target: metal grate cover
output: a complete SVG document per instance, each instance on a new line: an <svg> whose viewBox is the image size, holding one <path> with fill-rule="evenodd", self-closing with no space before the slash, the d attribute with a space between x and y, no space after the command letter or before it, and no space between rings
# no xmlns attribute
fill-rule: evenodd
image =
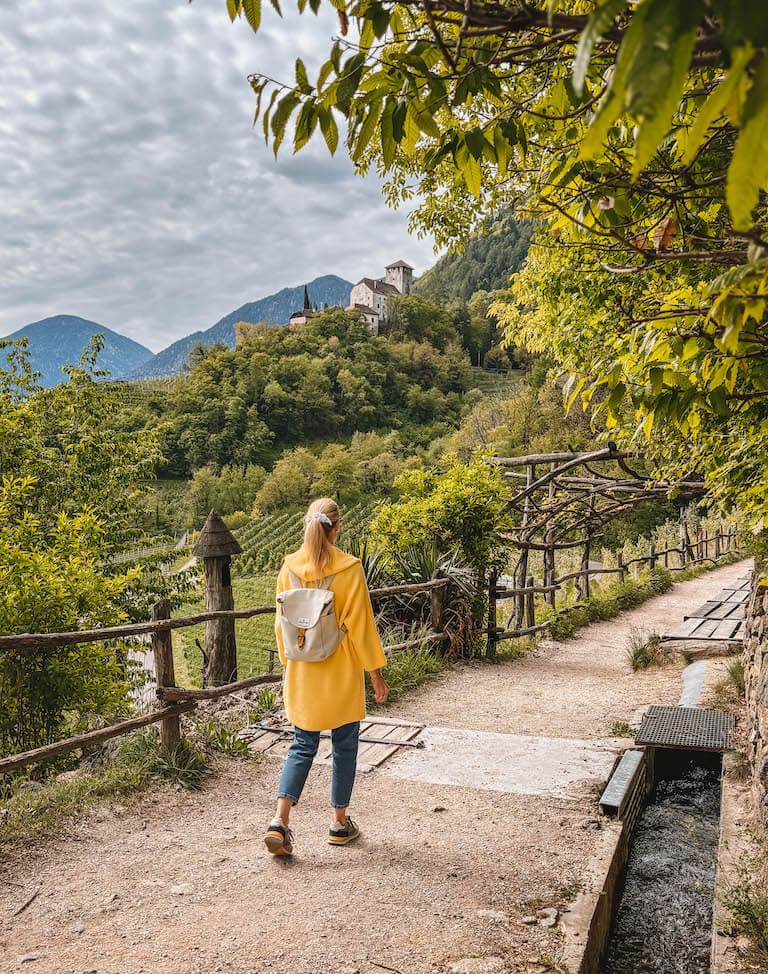
<svg viewBox="0 0 768 974"><path fill-rule="evenodd" d="M635 744L670 748L715 751L732 750L735 727L735 716L720 711L683 707L654 705L650 707L635 738Z"/></svg>

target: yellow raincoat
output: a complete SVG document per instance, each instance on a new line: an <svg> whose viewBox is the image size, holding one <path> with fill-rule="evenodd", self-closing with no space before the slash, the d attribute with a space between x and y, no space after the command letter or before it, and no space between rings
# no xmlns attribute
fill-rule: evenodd
<svg viewBox="0 0 768 974"><path fill-rule="evenodd" d="M331 560L324 570L324 577L335 576L330 588L334 595L337 618L340 626L346 626L347 634L335 652L325 660L317 662L286 660L278 612L275 629L280 658L284 668L283 690L285 710L289 721L297 727L310 731L328 730L365 718L365 672L385 667L386 659L376 627L364 572L360 560L331 545ZM286 557L277 579L277 594L291 588L289 570L305 582L316 582L316 571L310 567L304 547Z"/></svg>

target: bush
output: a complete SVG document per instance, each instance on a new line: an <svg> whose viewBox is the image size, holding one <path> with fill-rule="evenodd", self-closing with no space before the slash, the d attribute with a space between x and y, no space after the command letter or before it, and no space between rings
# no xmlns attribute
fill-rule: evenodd
<svg viewBox="0 0 768 974"><path fill-rule="evenodd" d="M765 886L750 878L745 867L739 882L727 890L723 903L731 916L731 923L733 932L746 938L749 944L743 954L750 966L746 970L760 971L764 972L768 967L768 893Z"/></svg>
<svg viewBox="0 0 768 974"><path fill-rule="evenodd" d="M625 646L625 651L633 671L647 668L652 665L658 665L662 660L660 636L654 632L648 632L635 627L631 627Z"/></svg>

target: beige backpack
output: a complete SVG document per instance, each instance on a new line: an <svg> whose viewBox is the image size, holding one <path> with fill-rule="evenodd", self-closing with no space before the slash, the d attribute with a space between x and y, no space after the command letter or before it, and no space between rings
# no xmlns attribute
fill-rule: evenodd
<svg viewBox="0 0 768 974"><path fill-rule="evenodd" d="M328 590L336 575L322 579L315 588L306 587L298 576L289 570L289 576L292 587L277 595L284 652L287 660L313 662L325 660L334 653L346 635L346 627L339 626L335 610L334 593Z"/></svg>

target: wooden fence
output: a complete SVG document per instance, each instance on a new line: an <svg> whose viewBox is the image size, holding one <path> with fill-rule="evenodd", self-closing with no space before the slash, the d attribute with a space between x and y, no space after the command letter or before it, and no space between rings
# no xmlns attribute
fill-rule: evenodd
<svg viewBox="0 0 768 974"><path fill-rule="evenodd" d="M554 570L556 546L544 547L544 579L539 583L531 576L526 577L525 586L501 586L497 575L491 575L488 582L488 622L486 630L489 656L494 657L496 642L535 634L549 628L553 619L536 624L535 595L542 595L544 603L555 610L558 592L563 590L569 581L576 581L579 598L561 611L567 611L583 604L591 596L591 580L598 576L616 575L622 584L631 572L637 573L643 565L651 569L662 566L670 572L683 571L692 566L708 563L716 564L724 555L738 549L738 531L719 529L712 537L700 532L691 540L685 522L680 520L680 545L657 550L654 543L649 544L648 554L624 561L622 551L617 552L617 567L590 567L588 557L582 560L581 568L555 577ZM514 627L507 629L498 625L498 603L511 599L514 608L511 616L515 621Z"/></svg>
<svg viewBox="0 0 768 974"><path fill-rule="evenodd" d="M233 627L235 620L276 613L275 605L239 610L215 610L189 616L172 618L169 600L163 599L154 604L150 621L70 632L9 635L0 636L0 652L11 650L40 650L141 636L151 636L159 708L149 713L21 753L0 758L0 775L109 740L159 722L161 745L165 751L173 751L181 741L180 716L197 708L199 701L213 699L252 687L279 683L282 675L271 672L203 688L183 688L176 685L173 657L172 631L205 623ZM390 654L430 642L441 642L450 638L443 628L448 579L436 579L422 584L407 584L371 590L370 595L373 601L395 596L427 593L430 597L430 631L418 638L385 647Z"/></svg>
<svg viewBox="0 0 768 974"><path fill-rule="evenodd" d="M22 753L0 758L0 775L117 737L159 722L161 743L164 750L173 751L180 741L180 716L195 709L200 701L232 694L247 688L278 683L282 676L270 671L238 681L234 621L275 613L274 605L235 610L232 599L229 554L222 555L220 546L210 558L204 556L207 612L173 619L168 600L156 602L149 621L72 632L0 635L0 652L11 650L37 650L142 636L151 636L159 708L151 712ZM684 530L680 547L657 551L651 544L648 555L623 562L619 553L617 568L586 568L557 577L550 574L542 585L529 576L524 586L513 588L499 586L496 575L488 580L489 609L487 630L488 655L493 657L498 641L535 634L551 626L551 622L535 623L535 596L543 594L545 603L556 609L556 596L569 580L578 579L581 602L590 596L590 575L617 574L622 582L635 565L663 565L674 572L690 565L713 561L732 550L736 542L736 532L719 532L712 538L701 536L692 541ZM418 637L386 647L389 654L429 643L447 642L451 637L445 626L450 582L442 577L425 583L400 585L371 590L370 595L374 601L405 595L429 594L430 601L430 622L428 631ZM208 665L202 689L177 687L174 669L172 632L206 622L206 659L209 663L219 650L223 650L216 666ZM516 626L508 631L498 626L497 602L514 599ZM670 564L673 553L679 565ZM555 565L553 556L545 564ZM222 545L220 533L215 544Z"/></svg>

